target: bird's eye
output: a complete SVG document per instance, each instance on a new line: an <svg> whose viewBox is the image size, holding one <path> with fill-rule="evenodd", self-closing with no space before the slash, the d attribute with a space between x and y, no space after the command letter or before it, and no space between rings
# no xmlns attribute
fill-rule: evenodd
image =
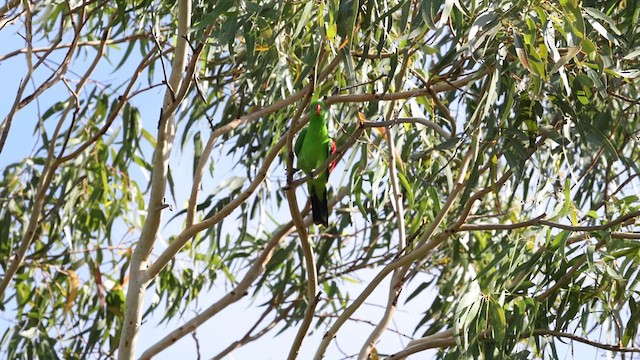
<svg viewBox="0 0 640 360"><path fill-rule="evenodd" d="M320 104L316 104L315 106L315 110L317 115L321 114L322 110L321 106Z"/></svg>

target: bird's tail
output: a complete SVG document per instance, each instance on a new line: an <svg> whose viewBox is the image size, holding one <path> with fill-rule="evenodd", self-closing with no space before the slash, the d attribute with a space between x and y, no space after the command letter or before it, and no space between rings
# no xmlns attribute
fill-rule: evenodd
<svg viewBox="0 0 640 360"><path fill-rule="evenodd" d="M314 190L310 194L312 209L312 213L314 224L318 225L321 224L325 227L328 227L328 215L329 217L328 208L327 191L325 190L321 199Z"/></svg>

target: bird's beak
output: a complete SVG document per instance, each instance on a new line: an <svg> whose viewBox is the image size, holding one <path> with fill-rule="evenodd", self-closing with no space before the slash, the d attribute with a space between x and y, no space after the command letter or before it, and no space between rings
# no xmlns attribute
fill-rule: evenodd
<svg viewBox="0 0 640 360"><path fill-rule="evenodd" d="M321 105L320 104L316 104L315 107L315 114L317 115L321 115L322 109Z"/></svg>

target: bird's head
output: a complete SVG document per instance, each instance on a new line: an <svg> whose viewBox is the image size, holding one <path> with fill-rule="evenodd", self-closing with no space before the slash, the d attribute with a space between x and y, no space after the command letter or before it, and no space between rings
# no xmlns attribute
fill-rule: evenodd
<svg viewBox="0 0 640 360"><path fill-rule="evenodd" d="M324 103L320 101L315 101L317 102L312 103L312 115L314 115L314 117L319 117L323 115L325 111L325 107Z"/></svg>

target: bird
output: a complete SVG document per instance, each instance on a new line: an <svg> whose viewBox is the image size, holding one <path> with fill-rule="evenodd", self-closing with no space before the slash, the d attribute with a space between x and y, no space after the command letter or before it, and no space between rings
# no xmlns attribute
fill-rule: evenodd
<svg viewBox="0 0 640 360"><path fill-rule="evenodd" d="M294 149L297 159L297 168L302 170L310 178L307 183L312 209L312 215L314 224L328 227L328 219L329 215L327 193L327 184L329 176L335 166L335 161L332 161L328 168L314 178L311 175L314 170L320 168L336 150L336 146L334 140L329 137L327 126L326 113L326 105L321 101L314 101L311 105L310 120L309 124L306 128L302 130L295 143Z"/></svg>

